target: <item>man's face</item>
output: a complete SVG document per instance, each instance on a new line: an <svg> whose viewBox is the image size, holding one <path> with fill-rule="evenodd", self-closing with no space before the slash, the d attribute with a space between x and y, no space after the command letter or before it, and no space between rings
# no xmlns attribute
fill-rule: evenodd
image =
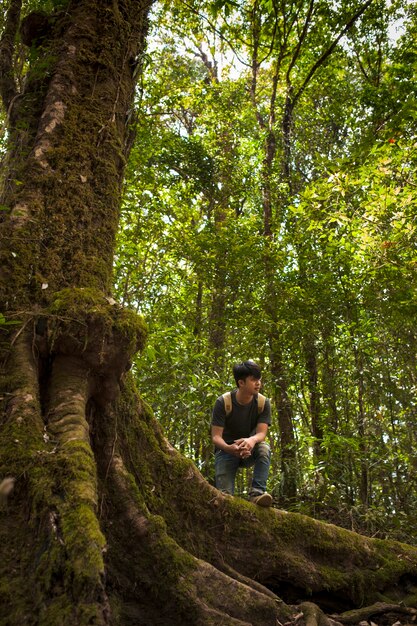
<svg viewBox="0 0 417 626"><path fill-rule="evenodd" d="M246 393L256 394L260 391L261 385L261 379L258 379L251 375L244 380L239 381L240 385L240 389Z"/></svg>

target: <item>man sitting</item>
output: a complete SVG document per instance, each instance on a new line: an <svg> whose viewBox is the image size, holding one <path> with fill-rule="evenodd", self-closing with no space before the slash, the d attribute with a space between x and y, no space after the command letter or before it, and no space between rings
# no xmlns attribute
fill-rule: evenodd
<svg viewBox="0 0 417 626"><path fill-rule="evenodd" d="M270 401L259 394L261 386L261 369L254 361L246 361L233 367L233 372L237 387L229 396L225 394L217 399L213 411L211 427L212 440L215 446L215 473L216 487L223 492L234 495L235 478L238 468L254 466L252 484L249 496L250 501L261 506L272 506L272 497L266 491L266 485L270 463L270 446L264 441L271 421L271 412Z"/></svg>

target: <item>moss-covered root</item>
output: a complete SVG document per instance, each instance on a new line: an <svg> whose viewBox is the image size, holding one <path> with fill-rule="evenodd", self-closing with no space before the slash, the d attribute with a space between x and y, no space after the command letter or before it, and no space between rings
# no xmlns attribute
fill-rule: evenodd
<svg viewBox="0 0 417 626"><path fill-rule="evenodd" d="M30 526L29 503L40 492L44 492L44 483L40 480L38 465L42 458L45 444L43 437L44 427L40 409L37 370L33 355L33 348L28 324L19 329L12 339L13 350L9 358L3 362L4 370L1 374L0 396L2 400L2 409L0 417L0 482L3 486L0 498L0 624L13 624L31 623L26 617L30 612L30 600L32 596L33 580L30 575L32 563L36 560L37 550Z"/></svg>
<svg viewBox="0 0 417 626"><path fill-rule="evenodd" d="M270 595L256 590L251 586L245 585L221 572L206 562L200 560L192 576L196 601L201 602L200 598L203 598L205 603L210 602L212 611L254 625L276 624L276 620L288 621L291 614L289 608L277 598L273 599ZM202 623L228 623L220 621L202 621Z"/></svg>
<svg viewBox="0 0 417 626"><path fill-rule="evenodd" d="M244 577L254 579L269 587L280 596L285 593L314 600L316 596L334 597L335 601L343 600L345 607L375 602L382 593L393 601L406 599L407 593L402 584L405 577L415 582L417 576L417 548L390 541L375 540L302 515L273 509L263 510L241 499L222 495L205 481L193 464L159 439L160 448L151 440L152 418L148 416L146 425L141 419L139 428L146 430L146 437L139 432L138 444L130 447L142 451L132 466L141 485L146 483L143 459L154 457L158 459L154 466L157 470L148 481L148 495L152 511L162 514L167 524L169 533L185 549L189 544L194 556L207 560L226 573L228 566ZM156 485L155 492L161 491L159 502L154 496L151 485Z"/></svg>
<svg viewBox="0 0 417 626"><path fill-rule="evenodd" d="M5 373L2 372L0 394L4 402L2 422L3 426L7 424L17 436L24 431L33 432L33 436L43 434L43 421L41 416L37 367L33 353L33 338L30 326L30 319L17 332L15 336L11 338L11 352L10 359L6 359L4 363Z"/></svg>
<svg viewBox="0 0 417 626"><path fill-rule="evenodd" d="M37 368L33 355L33 350L31 334L25 324L11 340L13 347L10 358L4 362L5 372L1 372L0 397L1 412L0 417L0 482L10 486L8 496L15 486L19 490L24 482L32 493L36 494L39 490L38 475L35 468L44 447L44 424L41 414Z"/></svg>
<svg viewBox="0 0 417 626"><path fill-rule="evenodd" d="M48 429L53 438L58 442L61 447L72 441L81 441L89 444L89 427L85 416L88 397L88 370L83 360L77 357L59 355L54 359L49 392Z"/></svg>
<svg viewBox="0 0 417 626"><path fill-rule="evenodd" d="M53 509L57 538L56 548L44 555L42 567L45 587L51 586L58 569L65 594L56 597L54 602L46 608L42 617L45 623L60 624L56 616L62 602L71 615L67 623L72 620L80 626L86 624L108 624L110 618L104 586L104 570L103 553L105 541L100 529L96 513L97 505L97 481L95 460L89 443L89 427L85 416L88 397L88 374L85 363L79 358L58 355L54 361L49 389L50 395L48 410L48 432L56 447L54 455L54 486ZM64 570L60 569L59 562L64 552Z"/></svg>
<svg viewBox="0 0 417 626"><path fill-rule="evenodd" d="M164 598L164 608L167 612L167 624L190 624L202 626L218 625L227 626L262 626L288 620L290 609L277 598L254 589L224 574L208 563L194 557L175 542L167 533L164 521L159 517L150 515L131 476L127 471L120 457L114 456L111 461L108 479L109 495L117 510L117 516L124 530L123 535L115 528L111 533L113 539L110 543L109 557L115 560L110 566L111 572L118 557L116 551L129 553L131 565L131 588L136 590L138 606L144 606L142 593L146 590L147 600L160 608L160 598ZM126 593L126 589L119 589L120 594Z"/></svg>
<svg viewBox="0 0 417 626"><path fill-rule="evenodd" d="M232 574L229 568L240 573L242 583L246 579L254 579L289 601L300 598L313 601L327 598L344 609L378 601L382 593L388 601L405 601L411 592L404 589L403 580L408 580L412 585L417 579L417 548L394 542L372 539L302 515L273 509L263 509L241 499L223 495L205 481L195 466L167 444L159 427L151 412L142 406L132 386L125 384L117 406L118 444L124 454L124 458L142 491L151 512L162 516L167 526L167 532L184 549L191 552L194 557L207 561L226 574ZM100 424L107 424L108 420L100 420Z"/></svg>

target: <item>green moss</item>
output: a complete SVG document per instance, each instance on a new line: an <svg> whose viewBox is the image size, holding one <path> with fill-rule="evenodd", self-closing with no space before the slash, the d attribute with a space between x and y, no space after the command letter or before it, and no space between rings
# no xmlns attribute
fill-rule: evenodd
<svg viewBox="0 0 417 626"><path fill-rule="evenodd" d="M100 529L96 514L87 504L81 504L67 506L65 511L62 511L61 521L63 539L70 558L67 562L67 573L73 581L73 587L77 593L82 593L86 585L99 586L101 578L104 572L104 566L102 552L105 546L105 539Z"/></svg>
<svg viewBox="0 0 417 626"><path fill-rule="evenodd" d="M104 568L103 553L105 542L96 514L97 484L95 459L89 445L84 441L70 441L58 448L55 441L44 439L44 430L33 426L41 410L35 400L27 401L28 415L21 415L5 424L0 434L0 478L9 475L17 478L13 499L21 494L25 520L20 522L21 527L28 527L27 517L30 509L28 534L36 537L36 545L29 546L20 541L20 548L31 562L24 567L34 577L29 581L23 581L17 576L12 576L13 584L6 587L0 565L0 577L4 601L7 607L14 604L12 594L16 594L16 588L31 588L31 596L28 601L42 613L36 623L47 624L89 623L89 618L75 618L71 600L75 589L79 599L77 611L93 615L99 603L90 599L98 599L102 589ZM37 596L51 598L47 607L40 607ZM19 623L17 614L11 623ZM27 623L23 617L20 623Z"/></svg>
<svg viewBox="0 0 417 626"><path fill-rule="evenodd" d="M342 589L346 586L347 582L346 574L343 572L341 572L336 568L329 565L320 565L318 569L320 577L323 582L323 588L326 589L334 589L332 590Z"/></svg>
<svg viewBox="0 0 417 626"><path fill-rule="evenodd" d="M102 292L91 288L66 288L53 294L53 300L49 308L50 314L63 315L91 314L95 312L102 313L105 308L105 298Z"/></svg>
<svg viewBox="0 0 417 626"><path fill-rule="evenodd" d="M38 509L38 518L44 518L45 534L47 541L43 546L36 572L36 578L42 594L52 598L51 604L44 612L41 623L62 623L53 621L59 615L64 614L63 623L90 623L73 618L66 622L66 609L69 607L67 597L77 597L77 615L85 608L86 614L97 611L96 603L102 587L104 570L103 553L105 542L96 513L96 479L94 457L85 442L72 442L47 457L47 465L39 469L40 480L45 481L45 473L50 481L50 492L41 494Z"/></svg>
<svg viewBox="0 0 417 626"><path fill-rule="evenodd" d="M412 607L417 607L417 592L416 592L406 596L404 599L401 599L405 606Z"/></svg>
<svg viewBox="0 0 417 626"><path fill-rule="evenodd" d="M153 418L151 409L142 403L138 395L133 377L129 375L124 378L123 389L117 401L116 409L120 419L118 426L123 450L129 450L128 458L130 462L128 468L131 473L131 478L145 499L148 507L152 511L160 510L161 502L161 473L158 477L154 475L156 466L159 472L163 472L163 461L164 457L157 434L152 426ZM151 462L145 451L150 448L155 452Z"/></svg>
<svg viewBox="0 0 417 626"><path fill-rule="evenodd" d="M68 624L74 623L74 610L68 598L64 596L60 596L51 600L50 604L42 609L40 615L39 626L65 626Z"/></svg>
<svg viewBox="0 0 417 626"><path fill-rule="evenodd" d="M66 288L54 294L53 299L48 308L47 313L56 319L55 340L63 333L72 333L73 337L84 340L85 350L90 342L99 336L104 339L112 340L117 344L122 346L129 358L139 349L143 348L146 338L146 325L142 317L132 311L122 308L104 295L101 291L88 288Z"/></svg>
<svg viewBox="0 0 417 626"><path fill-rule="evenodd" d="M143 317L139 316L135 312L125 309L120 311L115 321L114 326L115 330L124 337L130 337L129 350L132 354L137 350L142 350L145 344L147 332L147 327Z"/></svg>

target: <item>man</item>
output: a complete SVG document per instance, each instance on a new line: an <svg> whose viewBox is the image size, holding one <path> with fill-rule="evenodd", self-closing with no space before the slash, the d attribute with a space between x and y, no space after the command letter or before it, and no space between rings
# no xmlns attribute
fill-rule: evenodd
<svg viewBox="0 0 417 626"><path fill-rule="evenodd" d="M261 384L261 369L254 361L246 361L233 367L233 372L237 387L231 394L231 406L229 411L227 406L228 402L227 393L217 399L213 411L211 430L212 440L215 446L215 471L216 487L223 492L233 495L237 470L241 467L247 467L254 466L252 484L249 496L250 501L261 506L272 506L272 497L266 491L266 485L270 463L270 448L265 439L270 421L271 408L269 400L265 399L264 406L257 406L263 396L258 397Z"/></svg>

